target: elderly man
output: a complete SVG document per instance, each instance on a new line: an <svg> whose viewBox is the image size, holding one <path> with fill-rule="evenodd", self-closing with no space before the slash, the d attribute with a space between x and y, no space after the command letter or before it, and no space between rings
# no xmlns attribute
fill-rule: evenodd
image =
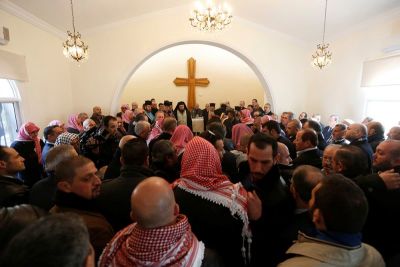
<svg viewBox="0 0 400 267"><path fill-rule="evenodd" d="M322 162L322 171L325 175L329 175L334 174L334 171L332 166L333 158L336 152L341 146L339 145L331 144L326 147L323 153Z"/></svg>
<svg viewBox="0 0 400 267"><path fill-rule="evenodd" d="M100 189L101 181L96 174L97 170L93 162L82 156L78 156L61 161L56 167L55 174L56 175L57 189L55 197L55 206L49 211L52 213L60 213L71 212L79 215L84 221L89 231L91 243L96 251L96 255L99 256L103 249L113 236L113 230L111 226L103 216L99 213L93 199L98 197L100 193Z"/></svg>
<svg viewBox="0 0 400 267"><path fill-rule="evenodd" d="M395 126L391 128L387 135L388 137L388 139L396 140L400 140L400 126Z"/></svg>
<svg viewBox="0 0 400 267"><path fill-rule="evenodd" d="M19 171L25 170L24 160L15 149L7 147L0 146L0 207L11 207L15 205L26 203L28 202L28 189L24 186L22 181L18 180L16 177Z"/></svg>
<svg viewBox="0 0 400 267"><path fill-rule="evenodd" d="M101 107L97 106L96 106L94 107L93 108L93 112L91 117L89 118L92 119L94 122L95 120L95 122L98 127L101 123L103 118L102 111ZM83 119L82 123L84 121Z"/></svg>
<svg viewBox="0 0 400 267"><path fill-rule="evenodd" d="M356 146L362 149L363 151L366 155L368 159L368 166L371 170L372 162L372 158L373 152L371 147L369 143L368 142L367 132L367 128L364 124L356 123L352 123L347 129L345 134L345 138L350 141L350 145Z"/></svg>
<svg viewBox="0 0 400 267"><path fill-rule="evenodd" d="M289 121L286 127L286 135L289 140L293 143L296 138L296 133L302 129L302 124L299 120L295 119L294 119L290 121Z"/></svg>
<svg viewBox="0 0 400 267"><path fill-rule="evenodd" d="M138 121L136 125L134 131L135 131L135 135L140 139L145 142L146 142L151 132L151 126L149 122L145 121Z"/></svg>
<svg viewBox="0 0 400 267"><path fill-rule="evenodd" d="M175 201L174 193L168 183L160 177L150 177L138 185L133 192L131 198L131 211L130 216L135 223L128 226L117 234L105 249L99 263L99 267L114 266L185 266L189 267L196 266L205 266L210 263L210 258L205 251L204 244L198 240L191 230L191 227L186 216L179 213L179 207ZM154 242L146 242L151 239Z"/></svg>
<svg viewBox="0 0 400 267"><path fill-rule="evenodd" d="M369 245L362 243L361 236L362 229L367 217L368 211L368 204L363 192L354 182L340 175L333 175L325 178L316 186L313 188L309 205L313 222L316 228L316 232L308 235L300 233L297 242L288 249L287 253L295 256L280 264L279 267L304 266L345 266L384 267L385 263L378 251Z"/></svg>

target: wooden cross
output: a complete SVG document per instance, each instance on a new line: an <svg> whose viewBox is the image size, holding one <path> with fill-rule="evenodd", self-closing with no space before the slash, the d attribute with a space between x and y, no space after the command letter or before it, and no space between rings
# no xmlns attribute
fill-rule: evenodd
<svg viewBox="0 0 400 267"><path fill-rule="evenodd" d="M197 86L201 86L205 87L209 84L209 80L206 78L200 78L196 79L195 77L196 65L196 61L193 57L188 60L188 78L175 78L174 82L176 86L188 86L188 98L187 105L190 111L195 106L196 102L195 87Z"/></svg>

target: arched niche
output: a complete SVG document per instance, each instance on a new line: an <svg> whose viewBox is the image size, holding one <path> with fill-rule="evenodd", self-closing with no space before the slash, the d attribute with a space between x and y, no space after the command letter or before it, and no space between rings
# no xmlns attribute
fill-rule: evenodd
<svg viewBox="0 0 400 267"><path fill-rule="evenodd" d="M145 99L155 97L158 103L166 99L176 103L181 100L187 102L187 87L176 87L172 81L177 77L187 78L187 60L191 57L196 58L196 78L207 77L211 82L208 87L196 87L196 99L202 108L205 103L214 102L218 104L224 101L229 101L232 107L239 104L239 100L245 100L246 104L250 104L252 98L257 98L261 106L268 101L273 107L273 99L267 81L254 63L241 53L225 45L207 41L186 41L167 45L151 53L135 66L115 93L111 108L112 112L118 112L121 103L130 103L134 101L141 105Z"/></svg>

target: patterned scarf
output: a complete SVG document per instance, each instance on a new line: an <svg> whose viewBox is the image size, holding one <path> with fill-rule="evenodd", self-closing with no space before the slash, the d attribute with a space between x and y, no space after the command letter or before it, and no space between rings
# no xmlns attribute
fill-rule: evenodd
<svg viewBox="0 0 400 267"><path fill-rule="evenodd" d="M117 233L104 250L99 261L99 267L114 266L172 266L176 267L181 266L201 266L204 254L204 244L198 241L195 235L191 232L191 228L189 223L187 217L183 215L179 215L175 224L157 228L147 229L141 227L134 223Z"/></svg>
<svg viewBox="0 0 400 267"><path fill-rule="evenodd" d="M123 122L128 123L128 124L132 122L130 121L132 121L134 116L134 112L128 109L122 114L122 118Z"/></svg>
<svg viewBox="0 0 400 267"><path fill-rule="evenodd" d="M30 135L34 132L37 132L41 129L33 123L31 122L27 122L20 127L18 134L16 138L17 141L33 141L35 144L35 151L38 157L38 161L40 165L41 164L42 152L39 136L34 139L32 139Z"/></svg>
<svg viewBox="0 0 400 267"><path fill-rule="evenodd" d="M182 159L181 178L177 180L173 183L173 187L177 186L183 190L192 194L200 197L209 201L228 208L233 216L238 215L243 223L242 235L243 239L243 245L242 250L244 259L246 259L246 251L244 247L245 239L251 244L251 234L247 212L247 196L246 191L241 183L232 184L227 176L223 175L220 159L216 150L209 142L204 139L199 137L195 137L187 145ZM250 248L248 251L248 258L250 258Z"/></svg>
<svg viewBox="0 0 400 267"><path fill-rule="evenodd" d="M250 110L246 109L244 109L240 111L241 118L240 119L241 123L250 124L254 123L254 119L251 117L251 113Z"/></svg>
<svg viewBox="0 0 400 267"><path fill-rule="evenodd" d="M253 135L253 132L250 127L243 123L238 123L232 127L232 140L237 150L240 146L240 143L241 137L248 134Z"/></svg>
<svg viewBox="0 0 400 267"><path fill-rule="evenodd" d="M164 119L160 119L155 122L155 123L147 140L147 144L148 143L159 136L163 131L162 130Z"/></svg>
<svg viewBox="0 0 400 267"><path fill-rule="evenodd" d="M55 146L58 146L62 144L73 145L74 140L79 139L79 135L77 134L66 132L65 132L61 134L57 137L55 144Z"/></svg>
<svg viewBox="0 0 400 267"><path fill-rule="evenodd" d="M193 138L193 134L189 127L185 125L181 125L177 126L170 140L175 146L175 147L177 150L177 155L180 155L184 150L187 143Z"/></svg>

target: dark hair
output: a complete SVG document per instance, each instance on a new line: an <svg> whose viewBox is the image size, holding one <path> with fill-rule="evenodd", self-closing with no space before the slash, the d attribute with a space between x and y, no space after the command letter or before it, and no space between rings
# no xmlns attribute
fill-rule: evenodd
<svg viewBox="0 0 400 267"><path fill-rule="evenodd" d="M345 124L339 123L335 125L334 128L337 128L335 127L339 128L340 131L343 131L347 129L347 126Z"/></svg>
<svg viewBox="0 0 400 267"><path fill-rule="evenodd" d="M247 149L250 151L250 147L252 143L259 149L264 149L268 146L270 146L272 147L273 157L275 157L277 155L278 151L278 147L277 143L273 138L266 135L262 133L257 133L253 135L252 135L249 141Z"/></svg>
<svg viewBox="0 0 400 267"><path fill-rule="evenodd" d="M45 140L47 140L49 135L53 134L54 133L54 129L57 127L60 127L57 125L51 125L53 126L49 126L45 127L43 133Z"/></svg>
<svg viewBox="0 0 400 267"><path fill-rule="evenodd" d="M0 160L3 161L8 161L10 156L10 154L5 150L9 147L3 146L0 145Z"/></svg>
<svg viewBox="0 0 400 267"><path fill-rule="evenodd" d="M307 121L309 128L310 128L314 130L314 131L318 133L322 131L320 123L317 122L313 120L309 120Z"/></svg>
<svg viewBox="0 0 400 267"><path fill-rule="evenodd" d="M208 130L222 137L222 139L224 139L226 135L226 129L224 125L219 121L217 122L212 122L207 124L207 130Z"/></svg>
<svg viewBox="0 0 400 267"><path fill-rule="evenodd" d="M74 177L75 177L77 169L86 165L93 162L91 160L83 156L79 155L79 156L66 159L63 160L56 166L55 171L56 180L57 182L64 181L72 182Z"/></svg>
<svg viewBox="0 0 400 267"><path fill-rule="evenodd" d="M377 136L384 136L384 131L385 133L384 126L383 127L382 123L375 121L371 121L373 122L369 122L368 125L369 127L370 125L371 129L374 129Z"/></svg>
<svg viewBox="0 0 400 267"><path fill-rule="evenodd" d="M117 119L118 117L121 118L122 118L122 112L118 112L116 115Z"/></svg>
<svg viewBox="0 0 400 267"><path fill-rule="evenodd" d="M311 194L312 190L319 182L323 177L321 170L313 166L307 165L302 165L298 167L297 167L293 173L292 180L292 184L295 189L297 193L304 202L308 202L311 198ZM310 179L310 176L317 177L317 179Z"/></svg>
<svg viewBox="0 0 400 267"><path fill-rule="evenodd" d="M303 125L309 120L306 118L301 119L300 121L302 124Z"/></svg>
<svg viewBox="0 0 400 267"><path fill-rule="evenodd" d="M134 120L136 122L147 120L146 119L147 116L143 113L139 113L141 114L137 114Z"/></svg>
<svg viewBox="0 0 400 267"><path fill-rule="evenodd" d="M212 130L207 130L203 132L199 135L199 136L208 141L214 146L215 146L217 141L219 140L223 140L223 138L219 133L211 131Z"/></svg>
<svg viewBox="0 0 400 267"><path fill-rule="evenodd" d="M152 162L157 162L161 163L165 161L164 160L165 156L169 156L174 154L175 152L174 146L172 142L168 140L159 140L153 145L152 150Z"/></svg>
<svg viewBox="0 0 400 267"><path fill-rule="evenodd" d="M164 119L162 127L162 130L168 132L174 131L177 126L177 122L175 118L171 117L168 117Z"/></svg>
<svg viewBox="0 0 400 267"><path fill-rule="evenodd" d="M108 127L109 126L109 122L111 121L115 121L118 120L114 117L110 115L106 116L105 116L102 121L102 124L104 127Z"/></svg>
<svg viewBox="0 0 400 267"><path fill-rule="evenodd" d="M324 178L321 182L321 186L315 193L315 199L313 209L318 208L322 213L327 230L332 231L346 233L357 233L361 231L367 218L368 210L368 203L363 191L351 180L339 174L335 174Z"/></svg>
<svg viewBox="0 0 400 267"><path fill-rule="evenodd" d="M9 242L13 237L30 224L47 214L47 212L38 207L26 204L18 205L12 207L5 207L0 210L0 255L7 246Z"/></svg>
<svg viewBox="0 0 400 267"><path fill-rule="evenodd" d="M33 223L27 227L12 239L4 253L0 266L7 266L19 267L28 266L41 266L45 267L56 266L60 267L73 266L83 266L87 257L91 252L89 236L87 228L80 216L72 213L64 213L44 217Z"/></svg>
<svg viewBox="0 0 400 267"><path fill-rule="evenodd" d="M76 156L76 152L74 147L72 145L62 144L61 144L50 149L45 159L45 168L47 172L54 172L56 168L57 165L61 162L66 159L71 158Z"/></svg>
<svg viewBox="0 0 400 267"><path fill-rule="evenodd" d="M275 130L277 134L280 134L281 132L281 128L278 122L273 120L270 120L266 122L263 126L263 127L268 129L268 131Z"/></svg>
<svg viewBox="0 0 400 267"><path fill-rule="evenodd" d="M147 158L149 154L149 152L148 148L146 144L142 139L136 138L131 140L130 140L126 143L122 149L122 158L124 162L125 165L135 165L142 166Z"/></svg>
<svg viewBox="0 0 400 267"><path fill-rule="evenodd" d="M318 142L318 140L317 133L312 129L303 129L302 131L303 133L301 137L301 138L303 142L310 141L311 145L316 146L317 146Z"/></svg>
<svg viewBox="0 0 400 267"><path fill-rule="evenodd" d="M350 145L344 145L335 152L334 159L336 162L340 162L343 166L344 171L343 169L340 173L348 178L354 178L360 175L364 175L369 174L368 158L365 152L360 148L356 146Z"/></svg>

